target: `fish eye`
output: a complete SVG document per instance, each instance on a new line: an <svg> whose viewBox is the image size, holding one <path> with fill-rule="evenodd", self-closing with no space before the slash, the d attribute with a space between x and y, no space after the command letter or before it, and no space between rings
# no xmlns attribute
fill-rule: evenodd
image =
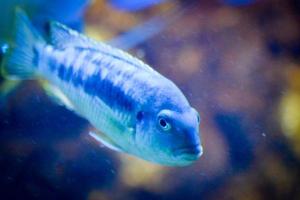
<svg viewBox="0 0 300 200"><path fill-rule="evenodd" d="M170 130L171 126L166 120L167 119L162 118L164 117L159 117L158 122L161 128L165 131L166 131Z"/></svg>

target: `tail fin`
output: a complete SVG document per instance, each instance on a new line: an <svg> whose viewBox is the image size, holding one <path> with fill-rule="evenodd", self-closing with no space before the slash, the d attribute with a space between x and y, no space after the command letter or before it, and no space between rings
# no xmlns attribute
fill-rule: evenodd
<svg viewBox="0 0 300 200"><path fill-rule="evenodd" d="M4 75L16 79L30 79L34 78L35 74L35 68L36 68L34 60L37 55L38 47L45 42L38 32L34 29L25 13L18 7L16 10L16 20L15 27L16 25L15 36L15 40L7 54L4 58L3 66L2 70Z"/></svg>
<svg viewBox="0 0 300 200"><path fill-rule="evenodd" d="M0 43L1 44L0 47L0 65L1 67L2 60L4 56L8 49L8 44L6 43Z"/></svg>

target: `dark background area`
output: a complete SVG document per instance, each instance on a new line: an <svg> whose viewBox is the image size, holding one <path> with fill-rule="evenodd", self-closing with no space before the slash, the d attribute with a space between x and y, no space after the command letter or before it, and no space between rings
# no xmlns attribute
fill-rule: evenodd
<svg viewBox="0 0 300 200"><path fill-rule="evenodd" d="M96 39L104 41L111 41L134 27L140 26L138 34L118 42L119 47L141 40L127 50L172 80L180 87L191 103L200 113L202 121L200 127L204 150L203 156L192 166L176 168L159 166L107 149L88 136L89 123L67 109L52 102L42 89L37 81L25 81L10 95L2 95L0 114L0 199L87 199L91 200L128 199L163 199L167 200L192 199L226 200L237 199L249 200L278 199L300 199L300 34L300 2L295 0L262 0L170 1L159 2L155 5L138 3L129 6L125 1L111 1L97 0L89 4L79 0L72 3L66 0L54 6L45 19L52 18L59 20ZM35 4L35 8L29 14L40 29L45 31L40 9L46 8L48 4ZM1 42L10 37L10 17L0 19L2 30L6 30ZM142 23L156 16L167 23L159 30L160 25L148 27ZM32 2L44 2L27 0L25 7L30 10ZM157 33L145 38L148 33L153 31Z"/></svg>

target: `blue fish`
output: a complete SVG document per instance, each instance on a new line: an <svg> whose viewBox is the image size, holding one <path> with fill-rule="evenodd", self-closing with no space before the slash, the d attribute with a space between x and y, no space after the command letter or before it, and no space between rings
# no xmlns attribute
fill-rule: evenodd
<svg viewBox="0 0 300 200"><path fill-rule="evenodd" d="M59 21L79 31L82 31L84 26L83 17L86 9L90 3L90 0L24 0L1 0L0 13L0 66L3 55L5 54L8 47L8 42L12 40L12 34L14 17L14 11L16 7L22 7L29 15L35 26L43 35L47 36L47 26L49 19ZM1 78L0 85L0 109L5 106L7 102L9 97L17 90L22 81L12 80L5 79L3 82Z"/></svg>
<svg viewBox="0 0 300 200"><path fill-rule="evenodd" d="M89 121L96 129L90 135L110 148L122 152L130 154L151 162L171 166L183 166L191 164L202 155L202 147L199 132L200 115L189 103L186 98L176 85L143 62L120 50L109 46L103 43L95 41L57 22L52 22L50 26L51 40L48 44L33 27L23 11L19 10L16 13L16 36L15 41L4 58L3 74L12 79L42 79L48 82L46 89L57 101Z"/></svg>

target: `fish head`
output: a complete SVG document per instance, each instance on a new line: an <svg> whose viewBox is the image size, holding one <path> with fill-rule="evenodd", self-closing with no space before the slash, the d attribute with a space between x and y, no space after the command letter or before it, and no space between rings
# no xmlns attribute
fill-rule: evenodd
<svg viewBox="0 0 300 200"><path fill-rule="evenodd" d="M140 114L142 116L137 116L138 121L136 129L136 136L137 144L141 153L139 156L149 161L164 165L173 166L185 166L190 164L197 160L202 154L202 149L199 132L200 117L197 111L190 106L180 111L164 108L157 109L155 112L151 111Z"/></svg>

